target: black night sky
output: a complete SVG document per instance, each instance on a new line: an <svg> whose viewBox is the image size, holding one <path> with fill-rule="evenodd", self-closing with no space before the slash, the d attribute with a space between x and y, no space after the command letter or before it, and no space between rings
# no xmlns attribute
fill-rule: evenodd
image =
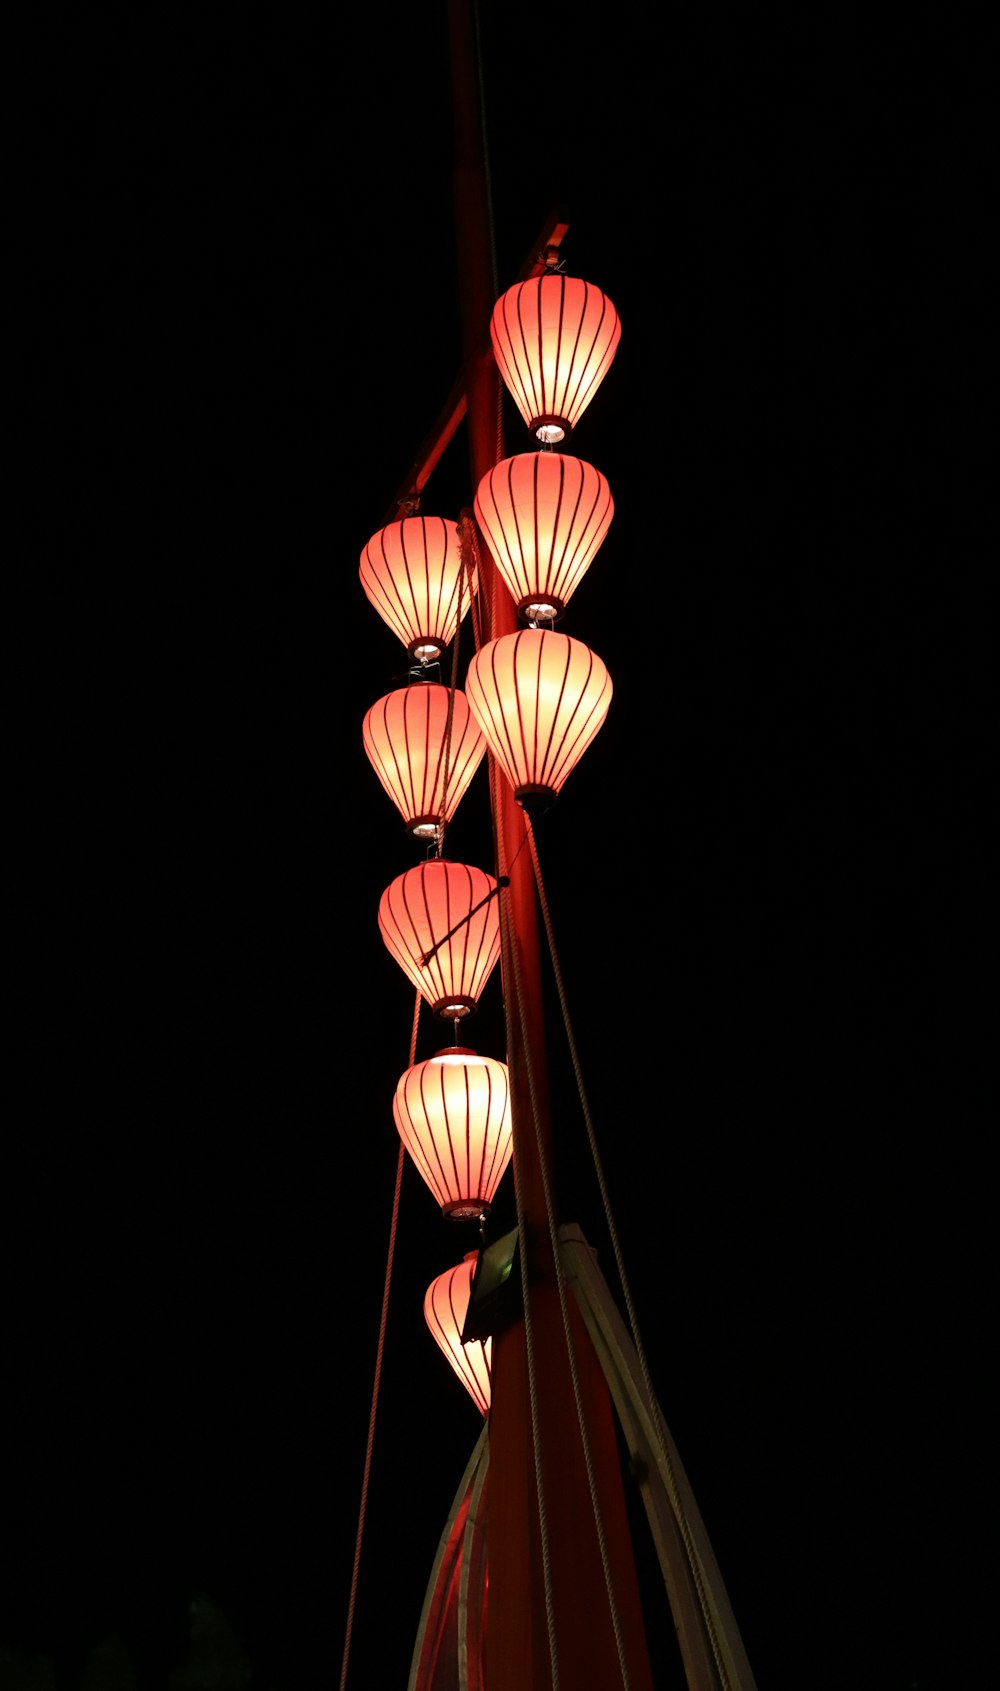
<svg viewBox="0 0 1000 1691"><path fill-rule="evenodd" d="M418 857L362 753L361 717L404 674L404 654L362 594L357 568L459 372L461 351L447 6L407 12L111 6L47 14L24 58L28 99L18 158L29 213L18 264L27 281L29 546L9 564L31 582L13 695L16 961L3 1185L4 1397L0 1691L305 1691L339 1683L398 1148L390 1097L408 1058L413 995L376 931L381 890ZM978 265L986 78L976 34L849 7L640 11L483 6L483 83L499 287L513 281L551 209L567 210L566 269L603 287L623 318L621 350L572 445L610 479L616 518L562 626L602 655L616 687L607 723L536 836L611 1197L662 1407L690 1474L761 1691L962 1691L978 1682L976 1542L984 1394L985 1022L973 982L987 850L979 750L988 709L975 511L985 477L972 320L953 283ZM480 1421L422 1324L425 1286L475 1244L406 1168L348 1685L402 1691L433 1553ZM564 1219L579 1221L612 1273L555 1013L550 1030ZM473 500L462 430L427 487L423 509L455 517ZM455 819L448 852L491 868L484 775ZM503 1057L498 981L472 1032L479 1050ZM529 449L511 408L504 450ZM445 1043L423 1022L419 1056Z"/></svg>

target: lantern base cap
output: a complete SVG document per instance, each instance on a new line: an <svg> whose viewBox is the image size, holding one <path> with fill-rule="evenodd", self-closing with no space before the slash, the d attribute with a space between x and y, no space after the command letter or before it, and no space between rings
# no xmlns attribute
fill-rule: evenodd
<svg viewBox="0 0 1000 1691"><path fill-rule="evenodd" d="M441 1206L442 1214L450 1219L461 1220L479 1220L488 1216L491 1208L490 1203L484 1200L459 1200ZM479 1253L468 1253L476 1257Z"/></svg>
<svg viewBox="0 0 1000 1691"><path fill-rule="evenodd" d="M414 838L420 840L436 839L439 835L441 830L441 816L419 816L410 819L406 824L406 831Z"/></svg>
<svg viewBox="0 0 1000 1691"><path fill-rule="evenodd" d="M531 626L537 624L547 628L561 619L565 611L565 605L561 600L554 598L542 600L537 596L529 596L519 602L518 609L520 613Z"/></svg>
<svg viewBox="0 0 1000 1691"><path fill-rule="evenodd" d="M444 1020L458 1020L469 1016L475 1013L477 1006L476 1000L471 998L441 999L431 1005L432 1013Z"/></svg>
<svg viewBox="0 0 1000 1691"><path fill-rule="evenodd" d="M530 817L542 814L553 805L558 795L555 789L546 786L528 785L515 790L515 800Z"/></svg>
<svg viewBox="0 0 1000 1691"><path fill-rule="evenodd" d="M444 650L444 642L432 639L420 639L410 644L407 648L408 656L417 664L422 666L436 661L440 659Z"/></svg>
<svg viewBox="0 0 1000 1691"><path fill-rule="evenodd" d="M553 414L549 414L532 419L528 427L543 446L559 444L571 434L571 426L564 419Z"/></svg>

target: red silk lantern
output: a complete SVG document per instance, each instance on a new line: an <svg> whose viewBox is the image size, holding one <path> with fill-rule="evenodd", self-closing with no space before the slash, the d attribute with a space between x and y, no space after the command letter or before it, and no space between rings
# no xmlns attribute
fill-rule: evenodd
<svg viewBox="0 0 1000 1691"><path fill-rule="evenodd" d="M372 536L361 555L359 576L366 596L415 661L435 661L454 637L460 621L469 607L474 583L468 579L463 564L456 523L439 517L414 515L389 524Z"/></svg>
<svg viewBox="0 0 1000 1691"><path fill-rule="evenodd" d="M596 286L553 270L511 286L494 305L490 328L495 357L501 376L527 426L543 444L557 443L571 432L608 371L620 341L621 323L612 301Z"/></svg>
<svg viewBox="0 0 1000 1691"><path fill-rule="evenodd" d="M583 643L556 631L528 628L492 640L471 659L466 676L466 696L490 748L513 787L517 801L528 811L544 809L551 803L604 722L612 696L612 682L603 661Z"/></svg>
<svg viewBox="0 0 1000 1691"><path fill-rule="evenodd" d="M479 1219L489 1213L495 1192L512 1156L512 1134L509 1077L505 1064L464 1047L452 1046L406 1070L397 1084L392 1109L399 1134L417 1169L445 1215L461 1219Z"/></svg>
<svg viewBox="0 0 1000 1691"><path fill-rule="evenodd" d="M472 1014L501 951L497 880L475 867L434 858L418 865L396 878L381 896L377 920L385 945L431 1008L441 1019L458 1019Z"/></svg>
<svg viewBox="0 0 1000 1691"><path fill-rule="evenodd" d="M519 610L530 620L555 620L563 614L572 594L604 539L615 511L608 482L600 472L581 459L551 452L528 452L501 461L480 480L474 504L476 519L498 568Z"/></svg>
<svg viewBox="0 0 1000 1691"><path fill-rule="evenodd" d="M463 1346L461 1337L468 1308L478 1252L474 1251L466 1254L462 1263L438 1276L427 1289L424 1300L424 1314L428 1329L484 1417L490 1412L491 1395L492 1338L471 1340Z"/></svg>
<svg viewBox="0 0 1000 1691"><path fill-rule="evenodd" d="M452 817L485 754L486 744L463 692L430 682L415 682L383 697L366 713L362 728L363 746L382 786L402 817L407 831L417 838L434 838Z"/></svg>

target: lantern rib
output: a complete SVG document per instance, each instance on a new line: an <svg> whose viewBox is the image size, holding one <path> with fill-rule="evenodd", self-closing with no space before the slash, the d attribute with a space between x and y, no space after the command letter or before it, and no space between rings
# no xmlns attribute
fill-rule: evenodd
<svg viewBox="0 0 1000 1691"><path fill-rule="evenodd" d="M484 1191L482 1180L482 1157L476 1158L475 1151L476 1136L472 1118L473 1102L470 1093L470 1079L469 1072L466 1068L463 1075L466 1107L465 1112L464 1142L465 1176L467 1188L471 1196L482 1199Z"/></svg>
<svg viewBox="0 0 1000 1691"><path fill-rule="evenodd" d="M493 641L488 649L489 671L493 687L493 699L487 702L491 723L498 744L505 749L505 755L501 759L512 777L516 777L518 766L517 752L504 714L497 711L497 705L502 696L502 690L499 682L497 666L499 653L499 641Z"/></svg>
<svg viewBox="0 0 1000 1691"><path fill-rule="evenodd" d="M528 402L528 418L544 413L545 407L545 372L541 357L542 334L540 311L536 316L535 331L539 345L538 369L542 385L540 394L535 385L535 370L528 354L528 335L522 330L522 346L527 364L530 386L526 388L522 375L521 384ZM519 322L523 322L521 305L526 296L523 286L519 288L517 297Z"/></svg>
<svg viewBox="0 0 1000 1691"><path fill-rule="evenodd" d="M564 723L567 684L573 663L574 645L567 645L562 677L559 685L557 706L553 712L546 745L545 767L548 775L547 784L558 786L557 776L565 762L561 765L559 761L575 716L575 709L571 708L569 719ZM540 662L543 648L540 647Z"/></svg>
<svg viewBox="0 0 1000 1691"><path fill-rule="evenodd" d="M392 745L394 766L398 788L405 801L405 809L410 817L419 813L413 781L414 760L410 753L410 713L404 709L403 718L403 733L406 756L402 761L396 752L395 745Z"/></svg>
<svg viewBox="0 0 1000 1691"><path fill-rule="evenodd" d="M452 1154L452 1172L455 1190L461 1192L461 1183L455 1166L447 1101L444 1072L440 1065L424 1064L421 1070L419 1081L419 1091L425 1115L437 1120L437 1108L440 1104L448 1147ZM437 1175L435 1189L441 1203L449 1202L450 1191L445 1162L435 1135L431 1134L430 1139ZM434 1094L433 1102L429 1102L432 1081Z"/></svg>
<svg viewBox="0 0 1000 1691"><path fill-rule="evenodd" d="M411 721L409 711L404 717L404 741L407 752L407 772L410 790L411 815L423 814L427 807L428 791L428 780L434 785L436 773L432 768L432 755L430 737L430 709L423 712L423 722L418 731L415 759L411 751ZM415 768L421 768L421 789L419 795L413 778Z"/></svg>
<svg viewBox="0 0 1000 1691"><path fill-rule="evenodd" d="M562 307L561 300L558 314L559 330L557 334L555 369L550 373L545 361L545 328L544 313L542 309L543 294L540 289L537 294L537 305L538 367L541 377L542 386L538 414L544 415L558 411L558 390L559 350L561 338ZM560 287L564 293L563 277L559 277Z"/></svg>
<svg viewBox="0 0 1000 1691"><path fill-rule="evenodd" d="M591 726L607 688L603 685L599 694L592 700L589 708L582 717L575 735L572 739L568 738L570 730L576 722L576 711L564 731L562 747L563 757L560 771L568 764L570 768L574 767L594 736L603 719L603 714L595 727ZM594 671L594 655L588 650L588 664L587 681L588 685Z"/></svg>
<svg viewBox="0 0 1000 1691"><path fill-rule="evenodd" d="M460 1143L456 1144L456 1134L453 1127L454 1099L449 1099L449 1092L454 1090L447 1085L450 1078L443 1068L440 1076L448 1151L450 1156L452 1176L455 1190L465 1198L474 1199L479 1195L473 1189L468 1151L468 1075L464 1074L466 1097L465 1132L457 1137Z"/></svg>
<svg viewBox="0 0 1000 1691"><path fill-rule="evenodd" d="M573 340L572 350L567 360L565 377L562 397L565 410L568 415L574 415L580 408L575 404L578 398L580 385L586 374L586 359L583 363L582 370L577 375L577 358L580 351L584 320L586 309L588 285L584 284L585 291L583 308L578 317Z"/></svg>
<svg viewBox="0 0 1000 1691"><path fill-rule="evenodd" d="M531 397L525 388L521 373L521 366L513 355L515 342L508 314L508 305L512 307L517 331L522 347L526 353L527 346L521 311L521 291L519 287L511 299L510 292L503 297L501 315L505 337L504 362L504 378L514 397L523 418L527 421L531 406Z"/></svg>
<svg viewBox="0 0 1000 1691"><path fill-rule="evenodd" d="M562 365L562 353L565 323L566 301L566 277L560 273L557 278L560 289L558 312L558 327L556 347L555 369L553 375L553 398L551 410L561 417L569 417L569 408L566 403L565 396L572 368L572 357L570 360L566 375L560 388L559 376Z"/></svg>
<svg viewBox="0 0 1000 1691"><path fill-rule="evenodd" d="M586 567L586 548L589 536L591 519L594 507L592 502L589 512L584 511L583 506L586 479L583 464L577 461L575 490L569 490L568 497L572 502L572 513L566 526L567 532L562 554L563 575L562 580L582 575ZM560 492L560 510L568 472L567 466Z"/></svg>
<svg viewBox="0 0 1000 1691"><path fill-rule="evenodd" d="M515 493L516 459L508 460L506 476L509 505L512 513L516 540L516 552L509 546L502 518L500 518L501 532L504 538L506 555L508 559L509 581L510 586L516 584L516 595L519 599L530 591L527 572L524 566L525 546L525 538L522 533L519 511ZM537 513L534 527L537 534Z"/></svg>

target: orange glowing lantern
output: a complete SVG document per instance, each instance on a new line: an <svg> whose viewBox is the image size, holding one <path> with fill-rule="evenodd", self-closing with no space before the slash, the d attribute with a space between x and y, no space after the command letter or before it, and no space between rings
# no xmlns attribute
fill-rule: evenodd
<svg viewBox="0 0 1000 1691"><path fill-rule="evenodd" d="M397 1085L392 1108L399 1135L424 1181L439 1204L443 1214L460 1219L477 1219L488 1215L497 1188L512 1156L512 1137L509 1078L506 1065L466 1047L450 1046L405 1071Z"/></svg>
<svg viewBox="0 0 1000 1691"><path fill-rule="evenodd" d="M425 861L396 878L382 894L377 917L384 944L435 1014L444 1019L459 1019L472 1014L501 952L497 880L478 868L441 859Z"/></svg>
<svg viewBox="0 0 1000 1691"><path fill-rule="evenodd" d="M612 301L596 286L550 269L543 274L511 286L495 304L491 319L491 338L499 371L526 425L544 445L558 443L571 432L608 371L620 341L621 323Z"/></svg>
<svg viewBox="0 0 1000 1691"><path fill-rule="evenodd" d="M581 642L556 631L527 628L489 642L471 659L466 676L466 691L471 710L479 722L489 746L514 789L516 800L529 813L551 804L605 720L612 696L612 682L603 661Z"/></svg>
<svg viewBox="0 0 1000 1691"><path fill-rule="evenodd" d="M441 826L450 820L485 754L486 743L462 692L437 683L418 681L384 696L367 712L362 725L363 746L381 784L401 815L408 832L418 839L438 837Z"/></svg>
<svg viewBox="0 0 1000 1691"><path fill-rule="evenodd" d="M464 570L456 522L439 517L414 515L389 524L372 536L360 557L360 578L364 592L390 629L400 638L412 659L422 663L436 660L455 635L461 619L469 608L473 586Z"/></svg>
<svg viewBox="0 0 1000 1691"><path fill-rule="evenodd" d="M424 1301L424 1314L429 1330L456 1374L484 1416L489 1413L491 1398L492 1337L463 1344L461 1338L469 1302L478 1253L474 1251L466 1254L462 1263L438 1276L427 1289Z"/></svg>
<svg viewBox="0 0 1000 1691"><path fill-rule="evenodd" d="M475 518L518 609L531 621L557 621L603 541L615 510L606 478L587 462L565 455L545 451L524 453L501 461L481 479L475 499Z"/></svg>

